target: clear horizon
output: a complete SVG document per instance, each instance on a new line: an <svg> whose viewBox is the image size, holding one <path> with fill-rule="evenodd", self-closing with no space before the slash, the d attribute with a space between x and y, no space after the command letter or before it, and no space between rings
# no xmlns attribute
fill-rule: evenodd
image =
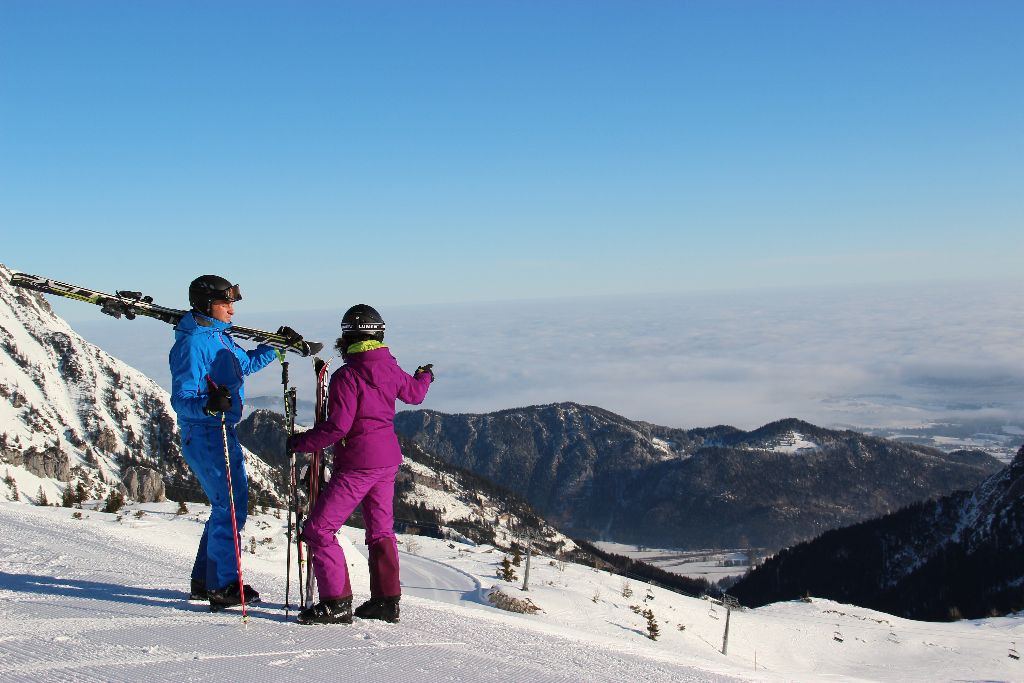
<svg viewBox="0 0 1024 683"><path fill-rule="evenodd" d="M666 426L687 428L729 424L747 430L781 418L795 417L823 426L887 427L919 425L941 419L980 420L1024 427L1024 345L1020 344L1019 310L1024 309L1024 282L842 287L670 295L636 299L613 297L455 305L381 307L389 326L386 341L405 368L433 361L439 380L424 407L445 412L481 412L566 401L596 405L625 416ZM116 321L99 313L98 307L48 297L49 302L93 314L72 324L85 337L168 387L166 356L173 335L166 324L150 320ZM235 322L269 329L285 322L329 348L337 332L339 312L328 309L287 313L246 313L240 304ZM247 379L247 396L278 395L280 374L272 367ZM312 372L303 373L304 358L292 357L291 379L306 400L312 397Z"/></svg>

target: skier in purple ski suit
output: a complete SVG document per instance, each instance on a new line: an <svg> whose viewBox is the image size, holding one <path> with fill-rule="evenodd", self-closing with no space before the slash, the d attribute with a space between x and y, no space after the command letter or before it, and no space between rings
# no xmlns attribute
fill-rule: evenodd
<svg viewBox="0 0 1024 683"><path fill-rule="evenodd" d="M370 599L355 609L355 616L398 622L400 593L399 562L394 530L393 503L395 477L403 457L394 428L395 400L415 405L422 402L434 377L431 364L419 367L412 376L401 369L383 342L385 323L377 311L363 303L348 310L342 320L342 335L336 344L346 363L331 376L328 399L329 418L310 430L289 437L288 449L293 452L311 452L335 445L332 477L316 502L302 530L302 538L310 548L321 602L298 613L298 623L352 623L352 592L345 555L334 535L362 502L366 543L369 551Z"/></svg>

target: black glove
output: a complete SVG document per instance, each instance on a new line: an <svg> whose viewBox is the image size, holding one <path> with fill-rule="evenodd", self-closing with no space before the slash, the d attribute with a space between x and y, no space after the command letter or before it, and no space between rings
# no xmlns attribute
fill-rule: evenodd
<svg viewBox="0 0 1024 683"><path fill-rule="evenodd" d="M205 407L205 411L207 415L211 416L228 411L232 406L232 400L230 391L227 387L223 386L211 386L208 400Z"/></svg>
<svg viewBox="0 0 1024 683"><path fill-rule="evenodd" d="M432 370L432 363L418 367L413 375L417 377L423 373L429 373L430 377L430 381L433 382L435 378L434 374Z"/></svg>
<svg viewBox="0 0 1024 683"><path fill-rule="evenodd" d="M276 334L285 338L285 343L290 347L304 338L288 326L282 326L277 330Z"/></svg>

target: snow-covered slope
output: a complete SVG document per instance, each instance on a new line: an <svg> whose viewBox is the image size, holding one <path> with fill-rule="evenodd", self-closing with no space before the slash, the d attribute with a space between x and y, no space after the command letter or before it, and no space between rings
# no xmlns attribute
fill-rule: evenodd
<svg viewBox="0 0 1024 683"><path fill-rule="evenodd" d="M62 509L0 502L0 670L5 681L182 681L274 680L279 683L325 679L422 683L435 680L523 682L604 681L864 680L883 681L1022 680L1024 663L1007 656L1024 637L1024 620L1016 617L944 624L916 622L829 601L794 602L729 613L719 604L684 596L541 555L532 557L529 591L522 591L523 565L512 583L496 579L495 572L504 555L490 547L401 535L403 588L402 621L397 625L358 620L351 626L304 627L284 619L284 521L271 514L255 515L244 561L245 577L262 591L265 602L251 610L249 626L242 626L238 610L211 615L202 604L186 602L184 589L207 509L196 505L187 515L174 515L174 503L135 504L120 515ZM369 592L360 530L345 527L339 537L349 557L357 601ZM529 599L540 611L520 615L493 608L485 597L496 588L515 599ZM651 641L642 610L652 611L661 635ZM721 654L726 621L730 626L727 653Z"/></svg>
<svg viewBox="0 0 1024 683"><path fill-rule="evenodd" d="M792 454L809 451L818 450L821 446L796 430L791 430L775 438L757 446L759 448L777 453ZM748 445L747 448L755 448Z"/></svg>
<svg viewBox="0 0 1024 683"><path fill-rule="evenodd" d="M536 514L525 502L466 471L459 470L428 454L414 444L403 439L403 452L406 458L399 474L396 508L417 515L412 524L428 514L438 524L442 533L449 538L461 537L478 542L486 541L503 548L524 545L526 537L530 535L535 546L559 556L578 547L572 540Z"/></svg>
<svg viewBox="0 0 1024 683"><path fill-rule="evenodd" d="M0 263L0 474L17 485L0 486L0 498L38 502L41 493L50 502L59 501L65 488L82 484L88 498L101 498L124 481L145 480L150 495L142 496L136 486L127 489L135 497L160 497L163 482L177 482L180 487L198 489L181 458L177 426L168 393L150 378L83 339L53 311L42 294L10 285L11 271ZM268 489L269 467L248 453L249 471L258 488ZM111 319L110 325L121 325L130 336L133 323ZM202 494L195 490L190 499Z"/></svg>

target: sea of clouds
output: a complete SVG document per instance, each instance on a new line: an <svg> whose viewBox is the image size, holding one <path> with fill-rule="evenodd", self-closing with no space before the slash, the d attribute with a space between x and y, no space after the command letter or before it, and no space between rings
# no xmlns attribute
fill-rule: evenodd
<svg viewBox="0 0 1024 683"><path fill-rule="evenodd" d="M447 412L478 412L563 401L597 405L630 418L684 428L728 424L749 429L783 417L797 417L823 426L896 427L920 425L942 419L982 419L1010 426L1024 424L1024 282L944 284L716 292L636 297L560 299L474 304L382 307L391 349L406 370L431 361L438 376L424 407ZM99 318L72 322L85 337L169 387L167 352L174 338L166 324L141 319L131 322ZM341 301L332 310L248 314L240 303L235 318L237 323L270 329L284 323L332 347L342 312L355 301ZM280 396L280 371L273 366L247 380L248 396ZM291 356L291 378L303 398L312 398L312 370L308 360Z"/></svg>

